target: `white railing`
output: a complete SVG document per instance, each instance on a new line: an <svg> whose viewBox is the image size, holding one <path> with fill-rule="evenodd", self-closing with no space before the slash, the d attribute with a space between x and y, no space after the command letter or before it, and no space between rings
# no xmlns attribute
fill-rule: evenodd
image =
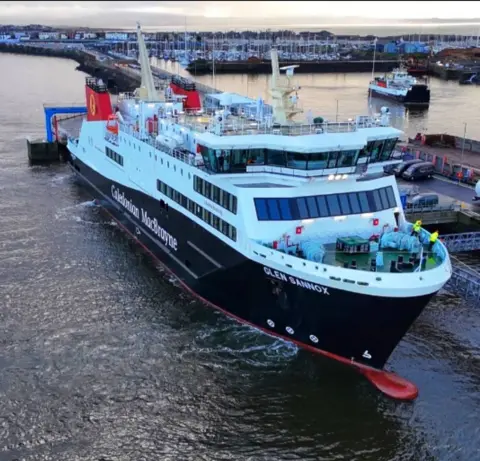
<svg viewBox="0 0 480 461"><path fill-rule="evenodd" d="M208 111L202 116L209 119L201 121L194 117L184 116L179 116L179 124L183 125L199 133L210 132L216 132L223 136L240 135L267 134L290 136L294 136L329 133L343 133L354 132L359 129L383 126L379 121L371 117L361 117L357 120L352 120L344 122L326 122L319 124L297 124L277 126L270 120L253 121L241 116L236 116L229 118L221 122L215 122L214 116Z"/></svg>
<svg viewBox="0 0 480 461"><path fill-rule="evenodd" d="M138 131L127 125L119 123L119 131L130 135L136 138L142 142L146 143L162 153L166 154L187 164L205 171L205 166L197 162L194 155L186 151L183 151L179 149L173 149L160 143L158 143L154 137L150 135L146 135L142 136ZM118 146L118 136L108 132L105 134L105 139Z"/></svg>
<svg viewBox="0 0 480 461"><path fill-rule="evenodd" d="M349 279L346 281L362 285L377 284L376 282L381 281L381 277L387 275L401 275L411 274L411 272L396 274L389 272L388 267L386 271L375 271L376 283L369 275L373 273L369 270L365 270L345 268L332 264L324 262L318 262L310 260L274 249L257 242L250 241L250 247L254 254L263 258L267 261L271 261L301 272L306 272L312 274L321 274L326 278L331 278L332 280ZM438 267L444 263L448 256L444 245L439 241L433 248L433 253L441 260L434 268ZM422 229L420 237L423 241L428 240L430 233ZM431 270L423 268L420 264L414 272L419 271L423 272ZM405 228L411 232L411 223ZM329 251L333 252L337 253L334 249ZM333 268L334 272L329 271ZM325 253L329 252L327 249Z"/></svg>
<svg viewBox="0 0 480 461"><path fill-rule="evenodd" d="M303 125L300 124L296 125L275 127L265 122L253 122L241 118L229 120L225 123L222 123L218 132L212 119L202 123L192 118L184 117L179 124L199 133L209 132L218 133L222 136L269 134L287 136L294 136L329 133L342 133L355 132L359 128L366 127L353 122L345 122Z"/></svg>

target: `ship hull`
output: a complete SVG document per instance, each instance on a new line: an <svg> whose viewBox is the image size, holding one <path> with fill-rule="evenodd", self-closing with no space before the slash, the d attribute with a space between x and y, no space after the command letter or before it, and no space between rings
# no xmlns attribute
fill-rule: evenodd
<svg viewBox="0 0 480 461"><path fill-rule="evenodd" d="M72 155L69 162L73 170L90 190L94 198L121 226L181 281L185 288L204 301L243 322L257 327L267 332L334 359L366 369L382 369L391 353L434 294L408 298L380 297L365 295L307 283L298 278L249 259L229 246L181 213L171 207L167 210L154 198L137 190L114 182L100 174ZM137 206L137 213L128 210L114 198L115 194L121 194ZM142 218L145 212L159 226L147 225Z"/></svg>
<svg viewBox="0 0 480 461"><path fill-rule="evenodd" d="M388 89L382 88L383 87L378 88L370 87L369 91L372 96L390 100L409 106L429 106L430 100L430 89L426 86L422 85L418 85L413 87L404 94L399 94L395 92L388 92Z"/></svg>

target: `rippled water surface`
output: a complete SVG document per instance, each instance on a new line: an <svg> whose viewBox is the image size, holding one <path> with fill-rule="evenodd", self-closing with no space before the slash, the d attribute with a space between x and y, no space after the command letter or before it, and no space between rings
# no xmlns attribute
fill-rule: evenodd
<svg viewBox="0 0 480 461"><path fill-rule="evenodd" d="M83 75L75 71L73 62L46 58L0 55L3 84L0 89L0 342L0 461L25 460L193 460L246 460L471 461L480 459L479 409L480 399L480 329L479 312L446 292L436 298L395 351L388 366L420 387L420 396L415 403L396 403L384 397L352 370L236 323L193 299L136 247L95 205L64 165L49 167L28 167L25 137L43 135L43 102L77 102L83 99Z"/></svg>

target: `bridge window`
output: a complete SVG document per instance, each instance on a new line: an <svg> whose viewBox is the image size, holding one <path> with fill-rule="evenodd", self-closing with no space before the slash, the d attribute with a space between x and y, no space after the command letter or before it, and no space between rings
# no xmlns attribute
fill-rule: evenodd
<svg viewBox="0 0 480 461"><path fill-rule="evenodd" d="M265 149L250 149L248 153L248 161L247 163L251 165L261 165L265 164Z"/></svg>
<svg viewBox="0 0 480 461"><path fill-rule="evenodd" d="M339 154L339 152L330 152L329 155L328 164L328 168L334 168L336 167Z"/></svg>
<svg viewBox="0 0 480 461"><path fill-rule="evenodd" d="M398 138L371 141L362 149L315 153L286 152L282 150L275 150L262 148L252 149L242 149L224 150L214 149L198 145L205 164L208 170L218 173L239 172L245 172L247 165L267 165L285 167L304 170L312 170L354 167L360 159L368 157L370 163L386 161L390 158ZM221 161L219 157L223 157L223 166Z"/></svg>
<svg viewBox="0 0 480 461"><path fill-rule="evenodd" d="M382 154L381 155L381 161L385 161L389 160L395 148L398 138L392 138L385 140L385 141Z"/></svg>
<svg viewBox="0 0 480 461"><path fill-rule="evenodd" d="M327 195L292 198L255 198L254 200L258 221L282 221L352 215L356 214L377 212L397 207L395 195L391 186L378 189L377 190Z"/></svg>
<svg viewBox="0 0 480 461"><path fill-rule="evenodd" d="M308 155L299 153L288 153L288 160L287 165L289 168L306 170L307 168Z"/></svg>
<svg viewBox="0 0 480 461"><path fill-rule="evenodd" d="M328 152L323 152L325 153L317 153L309 154L308 159L307 169L310 170L316 170L323 169L327 168L328 162L328 156L329 156Z"/></svg>
<svg viewBox="0 0 480 461"><path fill-rule="evenodd" d="M235 227L230 224L199 205L195 202L159 180L157 180L157 190L171 199L181 206L218 231L222 233L230 239L236 242L237 236L237 232Z"/></svg>
<svg viewBox="0 0 480 461"><path fill-rule="evenodd" d="M268 152L267 161L268 165L279 166L286 166L286 153L283 151L273 150L269 150Z"/></svg>
<svg viewBox="0 0 480 461"><path fill-rule="evenodd" d="M339 152L339 157L337 165L337 167L347 167L354 166L357 162L357 160L359 152L358 150L350 150L346 151L343 151Z"/></svg>
<svg viewBox="0 0 480 461"><path fill-rule="evenodd" d="M113 150L108 147L106 147L105 149L106 156L121 166L125 165L124 164L123 160L123 156L119 154Z"/></svg>
<svg viewBox="0 0 480 461"><path fill-rule="evenodd" d="M376 141L372 141L368 142L367 146L367 150L370 156L369 161L370 163L374 163L380 161L381 161L381 155L383 147L384 141L385 140L378 140Z"/></svg>

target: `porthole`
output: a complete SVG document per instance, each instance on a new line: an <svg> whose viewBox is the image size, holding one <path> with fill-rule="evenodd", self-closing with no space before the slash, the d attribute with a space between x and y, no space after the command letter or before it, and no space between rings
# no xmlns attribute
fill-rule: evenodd
<svg viewBox="0 0 480 461"><path fill-rule="evenodd" d="M275 327L275 323L270 319L269 320L268 318L267 323L271 328L274 328Z"/></svg>
<svg viewBox="0 0 480 461"><path fill-rule="evenodd" d="M286 331L290 334L294 334L294 331L291 327L287 326L286 329Z"/></svg>
<svg viewBox="0 0 480 461"><path fill-rule="evenodd" d="M319 340L318 339L315 335L310 335L309 338L313 343L318 343Z"/></svg>

